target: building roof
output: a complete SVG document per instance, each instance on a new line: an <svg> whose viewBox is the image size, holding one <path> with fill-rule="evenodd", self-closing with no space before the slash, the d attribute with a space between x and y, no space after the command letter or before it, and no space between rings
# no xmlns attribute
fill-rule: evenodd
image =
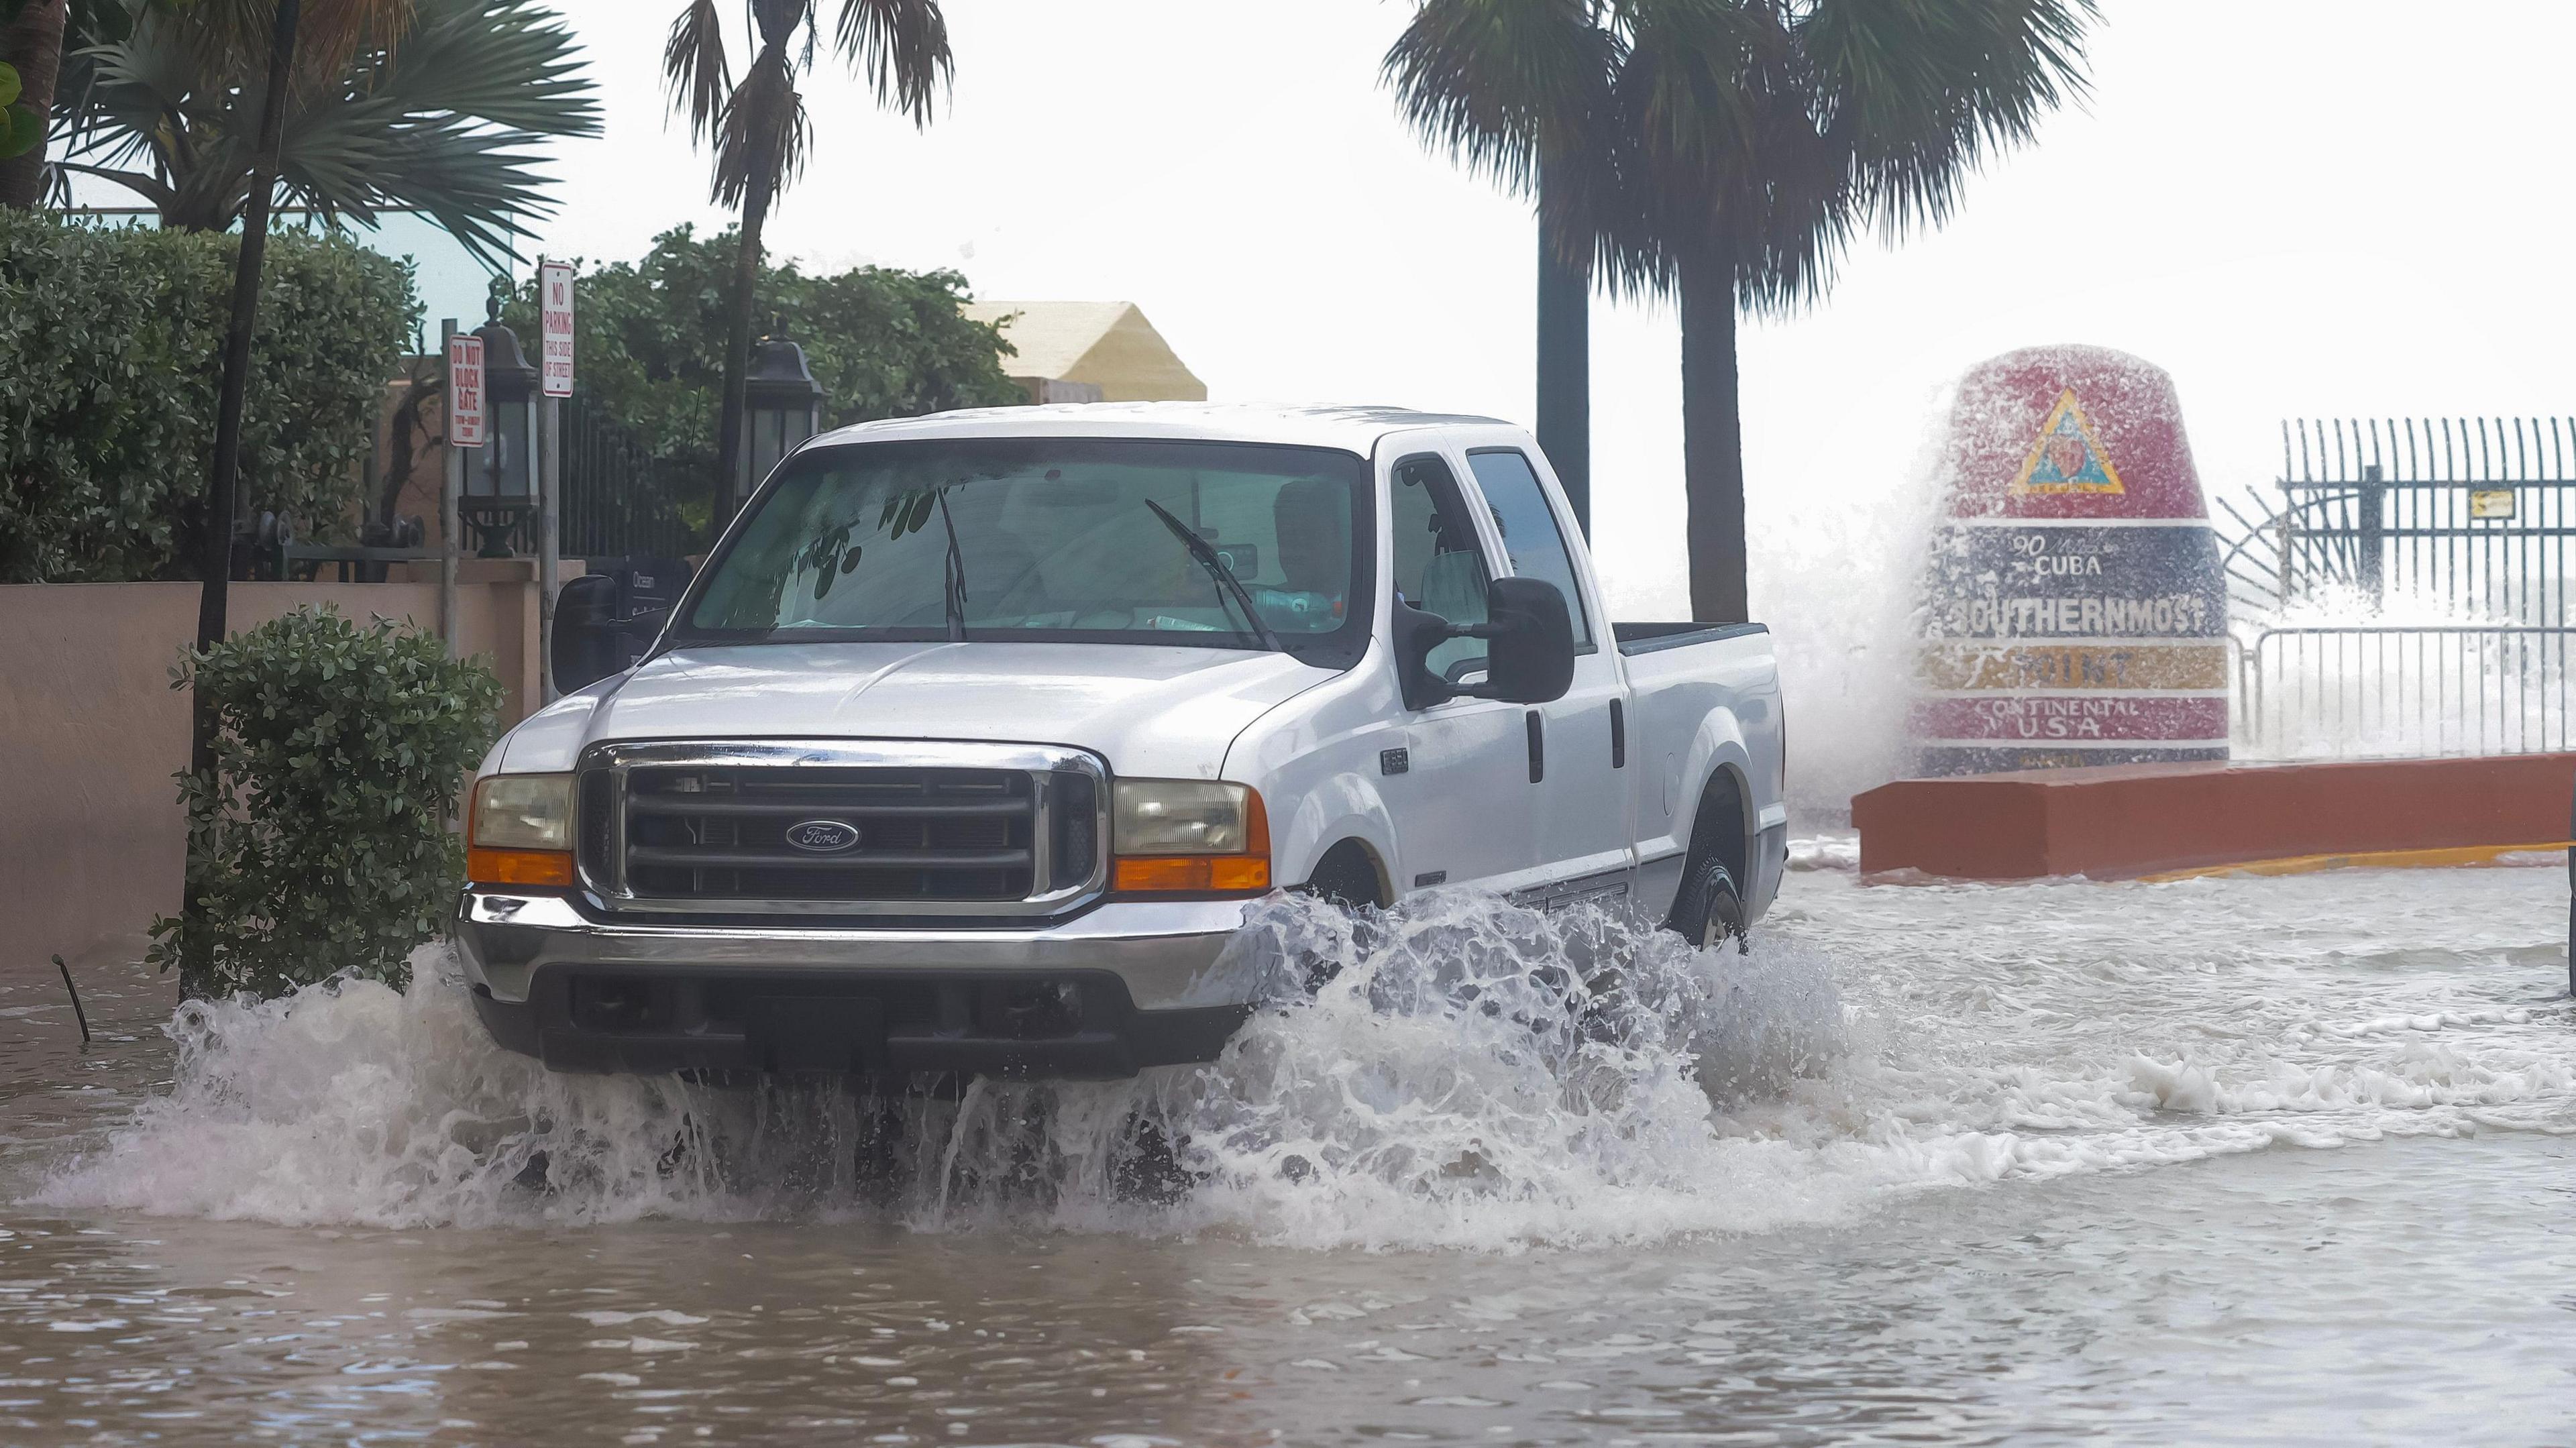
<svg viewBox="0 0 2576 1448"><path fill-rule="evenodd" d="M1104 401L1205 400L1207 390L1132 301L985 301L964 304L963 313L977 321L1000 324L1017 355L1004 359L1004 372L1013 377L1088 383L1098 387Z"/></svg>
<svg viewBox="0 0 2576 1448"><path fill-rule="evenodd" d="M1510 427L1493 418L1379 406L1322 407L1190 402L1109 403L973 409L862 423L824 434L813 445L949 437L1145 437L1334 447L1366 455L1388 434L1426 428L1459 426Z"/></svg>

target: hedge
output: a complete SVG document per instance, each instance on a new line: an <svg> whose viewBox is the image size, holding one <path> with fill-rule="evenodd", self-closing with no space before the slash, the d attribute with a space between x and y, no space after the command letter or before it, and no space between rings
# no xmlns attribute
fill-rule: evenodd
<svg viewBox="0 0 2576 1448"><path fill-rule="evenodd" d="M0 583L146 580L197 576L197 517L209 463L237 240L229 235L81 225L38 212L0 209ZM288 231L272 237L266 261L245 424L241 482L247 509L292 515L305 538L343 537L367 488L363 472L385 388L417 333L420 313L409 266L337 237Z"/></svg>
<svg viewBox="0 0 2576 1448"><path fill-rule="evenodd" d="M150 962L182 965L183 986L198 996L248 991L269 997L342 974L404 984L410 950L440 933L463 877L464 845L450 828L461 784L496 737L502 686L481 662L449 660L437 635L405 632L380 618L362 629L333 611L304 609L235 635L181 665L173 681L218 711L217 769L212 776L178 775L190 822L187 889L204 907L202 921L156 920Z"/></svg>

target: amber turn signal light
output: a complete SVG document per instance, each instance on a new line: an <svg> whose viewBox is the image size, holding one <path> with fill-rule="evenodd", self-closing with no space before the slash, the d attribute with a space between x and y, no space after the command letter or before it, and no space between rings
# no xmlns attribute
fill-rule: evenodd
<svg viewBox="0 0 2576 1448"><path fill-rule="evenodd" d="M568 888L575 883L573 854L567 852L478 848L469 849L467 875L475 885Z"/></svg>
<svg viewBox="0 0 2576 1448"><path fill-rule="evenodd" d="M1257 893L1270 888L1270 866L1266 856L1204 856L1122 857L1116 861L1112 888L1123 893Z"/></svg>

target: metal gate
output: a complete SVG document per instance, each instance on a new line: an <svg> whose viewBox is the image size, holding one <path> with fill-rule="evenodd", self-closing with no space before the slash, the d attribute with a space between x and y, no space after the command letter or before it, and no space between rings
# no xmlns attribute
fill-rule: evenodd
<svg viewBox="0 0 2576 1448"><path fill-rule="evenodd" d="M2219 500L2240 531L2224 556L2237 622L2236 745L2252 756L2510 753L2569 748L2571 735L2569 539L2576 536L2576 418L2464 418L2439 419L2297 420L2283 424L2283 460L2276 498L2247 509Z"/></svg>
<svg viewBox="0 0 2576 1448"><path fill-rule="evenodd" d="M624 559L676 559L696 550L699 532L679 514L675 494L642 441L599 411L585 395L576 392L563 405L561 530L559 548L562 555L601 562Z"/></svg>

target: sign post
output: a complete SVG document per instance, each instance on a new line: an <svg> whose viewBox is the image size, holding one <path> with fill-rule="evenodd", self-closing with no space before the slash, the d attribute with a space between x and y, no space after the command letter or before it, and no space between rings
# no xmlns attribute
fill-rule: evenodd
<svg viewBox="0 0 2576 1448"><path fill-rule="evenodd" d="M447 656L458 657L457 595L459 562L460 507L464 480L464 448L483 446L487 424L483 342L479 337L459 330L455 318L442 321L446 368L446 442L442 472L440 604L441 628Z"/></svg>
<svg viewBox="0 0 2576 1448"><path fill-rule="evenodd" d="M541 468L539 560L540 606L540 647L544 697L550 702L559 695L553 668L555 604L559 584L562 399L572 394L574 375L574 272L569 262L540 261L539 296L541 327L541 391L544 398L543 450Z"/></svg>

